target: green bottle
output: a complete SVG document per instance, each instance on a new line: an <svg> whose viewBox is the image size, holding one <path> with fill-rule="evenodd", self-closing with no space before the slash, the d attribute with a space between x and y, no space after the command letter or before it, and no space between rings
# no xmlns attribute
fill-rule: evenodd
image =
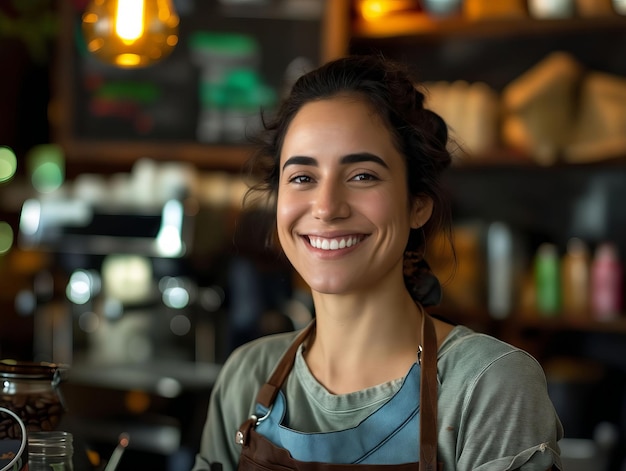
<svg viewBox="0 0 626 471"><path fill-rule="evenodd" d="M560 264L557 247L553 244L547 243L543 243L539 247L536 253L534 265L535 284L536 292L536 306L538 313L546 317L552 317L558 315L561 310L561 297Z"/></svg>

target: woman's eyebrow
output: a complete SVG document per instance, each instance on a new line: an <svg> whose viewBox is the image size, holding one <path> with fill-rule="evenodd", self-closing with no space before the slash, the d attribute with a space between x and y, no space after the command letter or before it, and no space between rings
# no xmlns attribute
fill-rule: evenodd
<svg viewBox="0 0 626 471"><path fill-rule="evenodd" d="M348 154L340 158L340 164L348 164L364 162L373 162L378 164L385 168L388 168L387 163L381 158L376 155L366 152ZM293 156L288 158L283 165L283 170L290 165L318 166L318 162L315 158L306 156Z"/></svg>
<svg viewBox="0 0 626 471"><path fill-rule="evenodd" d="M366 152L359 153L355 153L346 155L341 158L340 162L343 164L347 164L363 162L373 162L379 164L385 168L389 168L386 162L381 158L376 155Z"/></svg>
<svg viewBox="0 0 626 471"><path fill-rule="evenodd" d="M301 165L314 166L318 166L317 160L312 157L302 156L293 156L287 159L283 165L283 170L290 165Z"/></svg>

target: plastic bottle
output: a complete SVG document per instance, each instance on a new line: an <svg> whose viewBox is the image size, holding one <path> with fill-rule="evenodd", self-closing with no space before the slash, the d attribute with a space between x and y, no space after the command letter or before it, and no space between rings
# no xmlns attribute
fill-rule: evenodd
<svg viewBox="0 0 626 471"><path fill-rule="evenodd" d="M488 306L490 315L494 318L501 319L508 317L512 309L514 284L513 253L513 237L512 232L508 226L501 222L494 222L489 227L487 238L488 284Z"/></svg>
<svg viewBox="0 0 626 471"><path fill-rule="evenodd" d="M546 243L542 243L539 247L536 253L534 267L536 294L536 307L538 312L545 316L554 316L559 314L561 306L560 263L557 248L554 244Z"/></svg>
<svg viewBox="0 0 626 471"><path fill-rule="evenodd" d="M622 266L619 259L618 249L614 244L606 242L597 246L591 268L591 306L593 315L596 319L602 321L616 319L622 310Z"/></svg>
<svg viewBox="0 0 626 471"><path fill-rule="evenodd" d="M578 238L573 238L568 241L567 250L561 262L561 277L563 310L565 314L570 317L579 319L588 316L590 305L589 297L590 285L590 260L588 246L584 241Z"/></svg>
<svg viewBox="0 0 626 471"><path fill-rule="evenodd" d="M28 467L29 471L49 471L52 469L56 471L73 471L73 437L71 433L62 431L52 431L48 432L33 432L28 434Z"/></svg>

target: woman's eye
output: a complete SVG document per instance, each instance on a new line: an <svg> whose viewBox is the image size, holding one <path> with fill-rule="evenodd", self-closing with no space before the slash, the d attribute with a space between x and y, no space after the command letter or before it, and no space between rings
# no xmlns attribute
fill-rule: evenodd
<svg viewBox="0 0 626 471"><path fill-rule="evenodd" d="M355 176L351 179L358 181L368 181L377 180L377 177L368 173L361 173Z"/></svg>
<svg viewBox="0 0 626 471"><path fill-rule="evenodd" d="M292 177L289 181L292 183L302 184L305 183L309 183L313 180L311 178L305 175L297 175L299 176Z"/></svg>

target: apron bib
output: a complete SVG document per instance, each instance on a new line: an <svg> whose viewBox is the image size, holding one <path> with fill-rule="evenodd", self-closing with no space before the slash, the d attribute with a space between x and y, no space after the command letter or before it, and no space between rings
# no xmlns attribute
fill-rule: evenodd
<svg viewBox="0 0 626 471"><path fill-rule="evenodd" d="M416 380L416 364L412 367L401 388L388 402L353 429L317 434L302 434L280 426L286 405L284 397L280 389L293 367L298 347L314 329L314 321L300 333L282 357L270 378L262 387L257 396L257 407L264 413L260 418L254 415L241 425L237 433L236 442L242 446L238 471L262 470L307 471L348 471L354 468L361 470L405 470L434 471L442 469L442 464L437 462L436 452L437 422L437 353L436 336L432 320L428 314L422 310L422 344L418 355L419 369L419 386ZM279 443L288 443L295 449L303 449L303 455L313 456L316 449L326 449L332 452L333 448L341 447L341 443L350 443L347 460L350 464L327 463L322 461L296 460L287 449L276 445L257 430L257 426L261 432L264 428ZM374 454L381 456L393 456L393 450L403 449L413 444L407 438L415 423L419 421L419 461L399 464L369 464L368 459ZM350 434L357 434L360 427L378 431L360 436L359 440L350 440ZM419 390L420 402L407 408L406 404L411 402L411 396L417 396ZM377 425L384 422L387 432Z"/></svg>

